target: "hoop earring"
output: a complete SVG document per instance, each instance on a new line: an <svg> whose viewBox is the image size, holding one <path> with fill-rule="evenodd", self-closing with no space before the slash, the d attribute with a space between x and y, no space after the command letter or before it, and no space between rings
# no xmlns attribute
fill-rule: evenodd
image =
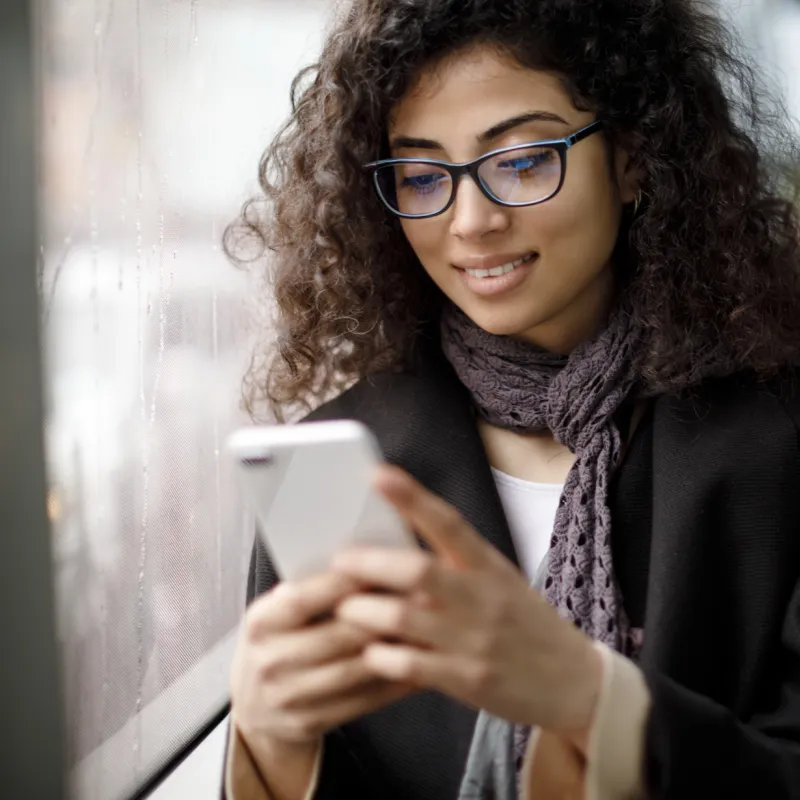
<svg viewBox="0 0 800 800"><path fill-rule="evenodd" d="M633 206L633 216L635 217L638 213L643 197L643 192L640 188L637 193Z"/></svg>

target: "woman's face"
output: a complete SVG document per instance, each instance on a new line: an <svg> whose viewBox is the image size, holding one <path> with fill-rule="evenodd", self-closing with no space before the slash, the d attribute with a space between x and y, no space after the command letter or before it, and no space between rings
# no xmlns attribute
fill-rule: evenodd
<svg viewBox="0 0 800 800"><path fill-rule="evenodd" d="M401 220L405 234L421 263L438 287L479 326L491 333L524 338L550 350L565 353L596 331L608 314L614 291L610 261L620 226L622 206L635 198L636 187L622 152L611 158L602 131L582 140L568 151L565 182L557 195L538 206L507 208L491 202L470 178L461 179L454 204L443 214L429 219ZM451 58L422 74L411 91L394 109L388 126L392 157L416 157L465 163L497 148L568 136L594 120L593 114L576 109L555 76L525 68L487 47L480 47ZM485 270L522 261L514 270L499 277L478 277L467 270ZM537 112L541 117L513 125L513 120Z"/></svg>

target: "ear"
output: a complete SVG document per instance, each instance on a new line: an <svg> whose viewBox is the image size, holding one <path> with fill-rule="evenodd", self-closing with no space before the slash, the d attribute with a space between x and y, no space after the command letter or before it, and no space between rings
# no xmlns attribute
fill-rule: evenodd
<svg viewBox="0 0 800 800"><path fill-rule="evenodd" d="M616 148L614 155L614 163L615 177L621 201L624 206L634 202L640 190L643 176L640 170L634 167L632 160L627 150L620 148Z"/></svg>

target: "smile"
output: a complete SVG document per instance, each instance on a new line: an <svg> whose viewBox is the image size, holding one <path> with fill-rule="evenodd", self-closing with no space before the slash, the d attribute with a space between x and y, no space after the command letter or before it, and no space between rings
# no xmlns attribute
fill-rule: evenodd
<svg viewBox="0 0 800 800"><path fill-rule="evenodd" d="M534 254L530 253L519 259L491 269L463 269L470 277L483 279L484 278L501 276L509 273L518 267L533 260Z"/></svg>
<svg viewBox="0 0 800 800"><path fill-rule="evenodd" d="M458 267L458 272L464 285L472 294L485 298L502 296L520 286L535 267L539 257L539 253L529 253L519 258L502 264L485 268L476 268Z"/></svg>

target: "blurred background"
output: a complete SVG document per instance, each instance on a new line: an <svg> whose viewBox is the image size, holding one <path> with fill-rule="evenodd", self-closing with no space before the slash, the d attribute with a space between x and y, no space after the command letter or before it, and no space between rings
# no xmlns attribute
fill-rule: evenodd
<svg viewBox="0 0 800 800"><path fill-rule="evenodd" d="M242 611L254 523L240 503L223 447L226 434L247 419L240 409L241 383L249 358L261 284L257 275L231 267L221 250L221 235L243 201L255 191L259 154L289 110L289 84L296 71L315 57L322 36L325 2L276 0L42 0L37 29L42 84L40 201L43 212L38 275L46 362L46 438L49 479L48 509L55 537L60 628L69 732L69 756L77 797L107 799L125 796L225 703L233 632Z"/></svg>
<svg viewBox="0 0 800 800"><path fill-rule="evenodd" d="M39 0L36 34L40 82L40 199L42 219L38 272L46 366L48 501L57 567L59 633L69 734L69 757L74 795L81 800L127 798L225 704L234 631L243 608L247 566L255 525L240 501L223 448L225 435L247 419L240 409L241 381L251 353L254 327L265 304L258 275L231 267L221 250L221 232L255 190L259 155L289 110L289 81L318 52L331 2L324 0ZM800 1L753 0L721 5L740 28L764 75L779 88L796 117L800 115Z"/></svg>

